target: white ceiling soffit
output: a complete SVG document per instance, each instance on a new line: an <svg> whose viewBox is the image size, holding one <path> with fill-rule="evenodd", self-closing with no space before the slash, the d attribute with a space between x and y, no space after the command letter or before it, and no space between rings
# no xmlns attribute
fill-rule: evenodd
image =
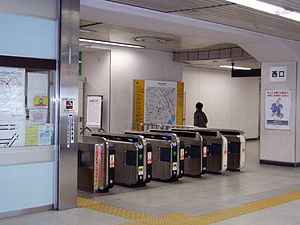
<svg viewBox="0 0 300 225"><path fill-rule="evenodd" d="M114 0L109 2L119 3L157 11L170 14L174 14L197 19L226 25L266 34L292 40L300 41L300 23L295 21L252 9L223 0L166 0ZM283 7L286 9L300 12L300 7L299 0L263 0L266 2Z"/></svg>
<svg viewBox="0 0 300 225"><path fill-rule="evenodd" d="M122 26L113 25L105 23L93 21L84 20L80 20L80 38L107 41L137 45L145 46L146 48L151 49L174 52L182 51L186 51L193 50L193 51L200 50L221 49L233 47L238 46L233 44L228 43L224 43L216 45L216 43L212 41L208 42L199 37L187 36L174 35L163 33L140 29Z"/></svg>

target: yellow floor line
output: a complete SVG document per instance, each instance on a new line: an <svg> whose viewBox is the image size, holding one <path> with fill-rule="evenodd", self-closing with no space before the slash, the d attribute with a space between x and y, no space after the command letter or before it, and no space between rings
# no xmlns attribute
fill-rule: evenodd
<svg viewBox="0 0 300 225"><path fill-rule="evenodd" d="M89 199L78 197L77 202L79 206L102 212L132 220L133 221L125 225L179 225L183 224L188 225L206 225L210 224L227 219L247 214L293 201L300 199L300 190L274 197L267 198L255 201L241 205L221 210L215 211L197 216L193 216L185 214L179 213L170 213L158 216L155 216L140 212L119 207L96 201Z"/></svg>
<svg viewBox="0 0 300 225"><path fill-rule="evenodd" d="M209 224L217 222L223 220L247 214L258 211L264 209L276 206L293 201L298 200L300 199L300 190L290 192L279 196L267 198L255 201L241 205L229 208L208 213L203 215L197 216L198 219L204 224Z"/></svg>
<svg viewBox="0 0 300 225"><path fill-rule="evenodd" d="M78 206L110 214L116 216L122 217L128 219L138 222L140 222L143 224L163 225L169 223L170 221L166 219L156 217L148 214L135 211L115 206L97 201L89 199L78 197L77 198L77 202Z"/></svg>

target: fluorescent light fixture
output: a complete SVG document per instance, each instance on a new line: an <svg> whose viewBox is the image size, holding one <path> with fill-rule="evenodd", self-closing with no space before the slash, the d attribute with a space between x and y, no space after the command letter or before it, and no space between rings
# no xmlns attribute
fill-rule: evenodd
<svg viewBox="0 0 300 225"><path fill-rule="evenodd" d="M300 13L293 11L287 10L281 7L271 4L256 0L226 0L226 1L234 3L241 5L271 14L276 15L283 17L300 22Z"/></svg>
<svg viewBox="0 0 300 225"><path fill-rule="evenodd" d="M103 45L117 46L121 47L138 48L144 48L144 46L128 44L123 43L113 42L97 40L87 39L81 38L80 37L79 42L84 43L94 44Z"/></svg>
<svg viewBox="0 0 300 225"><path fill-rule="evenodd" d="M291 11L290 12L282 14L281 16L286 18L300 22L300 13L295 12Z"/></svg>
<svg viewBox="0 0 300 225"><path fill-rule="evenodd" d="M94 31L91 30L80 28L80 32L85 33L90 33Z"/></svg>
<svg viewBox="0 0 300 225"><path fill-rule="evenodd" d="M251 70L251 68L246 67L242 67L234 66L233 69L238 70ZM232 69L232 66L230 65L220 65L221 68L225 68Z"/></svg>

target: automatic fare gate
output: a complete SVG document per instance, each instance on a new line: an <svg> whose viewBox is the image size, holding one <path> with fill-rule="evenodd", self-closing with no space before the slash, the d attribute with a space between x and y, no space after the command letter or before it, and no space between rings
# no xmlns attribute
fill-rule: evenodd
<svg viewBox="0 0 300 225"><path fill-rule="evenodd" d="M115 149L115 183L118 184L128 186L144 186L151 181L152 177L152 152L151 145L147 143L144 137L138 135L126 134L117 134L97 133L93 133L92 136L99 136L107 139L111 143L112 143Z"/></svg>
<svg viewBox="0 0 300 225"><path fill-rule="evenodd" d="M146 138L146 140L150 142L152 147L153 157L152 178L156 180L165 181L175 181L182 177L184 172L184 152L183 147L180 142L176 134L157 133L144 132L132 131L127 131L126 134L133 134L140 135ZM182 149L182 151L179 150Z"/></svg>
<svg viewBox="0 0 300 225"><path fill-rule="evenodd" d="M115 168L114 159L115 151L113 146L103 138L87 136L83 136L78 143L78 189L93 192L105 192L112 188L114 184L114 166Z"/></svg>
<svg viewBox="0 0 300 225"><path fill-rule="evenodd" d="M230 170L234 171L238 171L242 168L245 167L246 159L246 141L245 134L244 132L239 130L223 129L218 129L219 133L220 131L223 136L225 136L228 141L228 158L227 169Z"/></svg>
<svg viewBox="0 0 300 225"><path fill-rule="evenodd" d="M207 129L208 128L194 128L182 129L174 128L170 130L173 131L181 131L198 132L203 138L203 156L204 160L203 164L208 166L207 167L207 172L216 173L221 173L227 170L227 140L219 131Z"/></svg>
<svg viewBox="0 0 300 225"><path fill-rule="evenodd" d="M177 135L184 147L184 175L189 176L200 176L204 173L205 173L207 168L206 161L203 157L203 138L198 132L180 131L158 130L152 129L149 131L151 132L172 133Z"/></svg>

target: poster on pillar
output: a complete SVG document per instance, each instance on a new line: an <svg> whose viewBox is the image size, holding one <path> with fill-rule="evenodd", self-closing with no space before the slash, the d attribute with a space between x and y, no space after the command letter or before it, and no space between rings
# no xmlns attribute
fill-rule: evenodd
<svg viewBox="0 0 300 225"><path fill-rule="evenodd" d="M291 102L291 90L266 90L265 95L265 129L286 130L290 130Z"/></svg>
<svg viewBox="0 0 300 225"><path fill-rule="evenodd" d="M134 80L134 128L139 129L139 124L158 125L156 124L165 125L183 125L183 113L184 91L184 83L180 81L180 82L161 81L145 80Z"/></svg>

